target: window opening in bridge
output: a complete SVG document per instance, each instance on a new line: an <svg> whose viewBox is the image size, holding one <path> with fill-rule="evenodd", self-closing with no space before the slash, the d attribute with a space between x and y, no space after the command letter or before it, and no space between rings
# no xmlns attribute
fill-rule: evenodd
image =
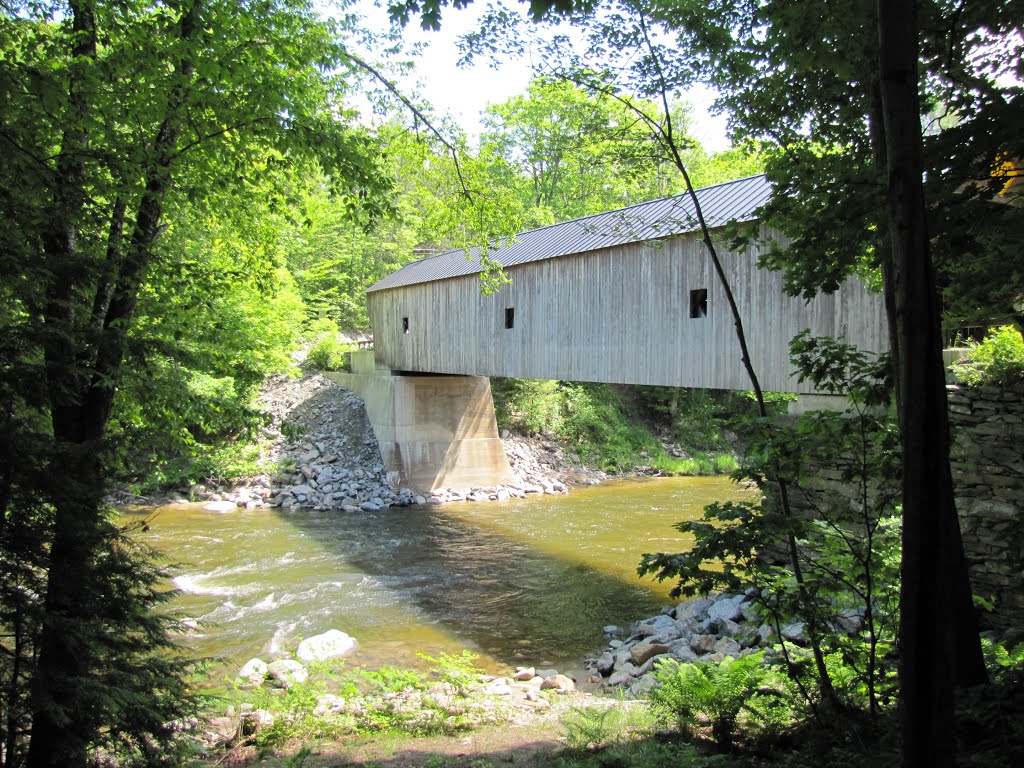
<svg viewBox="0 0 1024 768"><path fill-rule="evenodd" d="M505 309L505 329L513 329L514 327L515 311L514 307L509 307Z"/></svg>
<svg viewBox="0 0 1024 768"><path fill-rule="evenodd" d="M409 331L409 317L403 317L402 320L403 333L408 335Z"/></svg>
<svg viewBox="0 0 1024 768"><path fill-rule="evenodd" d="M707 289L696 289L690 291L690 309L689 314L690 318L703 318L707 316L708 304Z"/></svg>

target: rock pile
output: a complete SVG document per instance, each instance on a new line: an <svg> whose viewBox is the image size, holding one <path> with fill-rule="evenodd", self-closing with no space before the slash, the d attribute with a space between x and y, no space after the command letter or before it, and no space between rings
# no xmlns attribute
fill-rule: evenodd
<svg viewBox="0 0 1024 768"><path fill-rule="evenodd" d="M502 430L501 437L509 463L513 471L520 480L520 486L532 485L546 488L549 485L591 485L599 483L607 479L606 473L583 466L578 456L572 454L566 455L562 447L547 436L528 437L511 433L507 430Z"/></svg>
<svg viewBox="0 0 1024 768"><path fill-rule="evenodd" d="M605 652L598 658L585 660L584 668L595 673L591 681L602 685L626 688L630 695L642 695L656 686L655 667L660 660L673 659L680 662L721 661L728 657L741 657L755 653L775 642L775 630L762 621L753 598L758 594L755 589L739 595L727 594L697 598L684 602L660 615L634 622L628 638L611 640ZM803 624L795 623L781 628L784 639L797 644L806 643ZM604 631L610 636L626 634L619 627L608 626Z"/></svg>
<svg viewBox="0 0 1024 768"><path fill-rule="evenodd" d="M218 490L195 485L189 492L189 498L206 501L208 511L225 512L241 507L250 508L261 507L335 509L347 512L378 511L394 506L438 504L460 501L483 502L567 492L567 483L595 483L605 479L604 473L585 469L564 456L561 448L544 438L535 439L504 433L505 450L518 479L514 484L460 489L440 489L421 494L407 488L393 489L388 483L377 443L361 397L317 373L297 378L273 377L264 389L260 405L273 417L263 434L270 442L264 458L283 468L273 476L261 475L241 485Z"/></svg>

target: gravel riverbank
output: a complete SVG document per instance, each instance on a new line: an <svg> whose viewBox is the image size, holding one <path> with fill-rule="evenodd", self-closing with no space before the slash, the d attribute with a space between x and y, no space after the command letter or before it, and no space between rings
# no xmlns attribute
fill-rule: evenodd
<svg viewBox="0 0 1024 768"><path fill-rule="evenodd" d="M264 432L265 447L261 458L269 472L229 485L201 484L169 496L167 502L203 501L218 511L266 506L288 509L303 507L349 511L374 511L389 507L461 502L480 502L566 492L571 485L595 484L607 479L606 473L570 462L560 446L545 437L531 437L503 432L502 440L517 481L509 484L471 488L446 488L424 493L407 488L393 488L388 484L377 444L360 396L315 372L296 378L274 376L264 388L260 404L272 417Z"/></svg>

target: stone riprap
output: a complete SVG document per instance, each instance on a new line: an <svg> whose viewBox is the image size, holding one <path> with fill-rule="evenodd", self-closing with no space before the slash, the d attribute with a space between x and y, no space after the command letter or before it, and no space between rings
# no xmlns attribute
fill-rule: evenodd
<svg viewBox="0 0 1024 768"><path fill-rule="evenodd" d="M376 440L361 397L316 372L299 378L273 377L264 388L260 403L273 419L263 433L269 444L262 458L283 468L278 472L249 479L246 483L227 488L214 488L198 485L189 490L190 499L207 502L205 508L217 512L259 507L335 509L347 512L377 511L396 506L427 505L455 502L501 501L538 495L567 493L568 483L595 483L607 478L603 472L587 469L566 458L558 445L543 437L532 438L504 433L501 437L517 479L516 483L472 488L446 488L420 492L407 488L392 488L388 483Z"/></svg>
<svg viewBox="0 0 1024 768"><path fill-rule="evenodd" d="M655 668L660 661L672 659L683 663L701 661L721 661L728 657L740 658L771 647L778 639L774 629L760 618L754 601L757 591L750 590L742 595L724 594L695 598L681 603L674 608L666 608L663 614L640 620L632 625L628 635L618 627L606 627L604 632L612 638L606 649L599 657L585 660L584 668L593 673L590 682L611 687L620 687L633 696L642 696L656 686ZM803 646L807 641L802 624L792 624L781 628L786 639Z"/></svg>
<svg viewBox="0 0 1024 768"><path fill-rule="evenodd" d="M982 614L982 623L992 629L1005 630L1012 627L1024 627L1024 475L1024 386L1023 382L1008 386L985 385L973 388L950 385L948 391L952 438L951 465L964 544L974 593L993 603L994 611Z"/></svg>

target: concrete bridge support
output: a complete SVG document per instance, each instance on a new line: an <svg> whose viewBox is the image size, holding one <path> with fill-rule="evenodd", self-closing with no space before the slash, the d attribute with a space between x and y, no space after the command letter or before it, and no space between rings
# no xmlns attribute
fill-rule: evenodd
<svg viewBox="0 0 1024 768"><path fill-rule="evenodd" d="M494 485L513 481L514 477L498 435L489 378L476 376L418 375L392 375L390 370L375 367L372 350L353 353L353 372L326 374L334 381L354 391L364 399L368 416L379 445L390 483L422 491L445 487L464 488Z"/></svg>

